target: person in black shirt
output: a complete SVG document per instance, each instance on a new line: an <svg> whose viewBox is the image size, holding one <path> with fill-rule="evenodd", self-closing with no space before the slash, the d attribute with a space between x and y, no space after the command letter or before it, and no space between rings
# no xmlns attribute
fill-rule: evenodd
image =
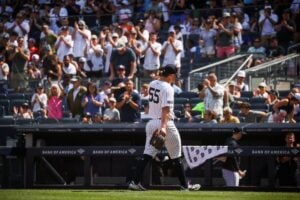
<svg viewBox="0 0 300 200"><path fill-rule="evenodd" d="M244 170L244 171L240 169L239 161L239 157L235 156L228 156L223 164L222 168L222 172L224 180L225 180L226 186L232 187L239 186L239 180L246 175L246 170ZM238 141L243 137L241 136L245 133L239 128L237 127L233 129L233 133L231 137L226 140L225 145L234 149L238 148L239 146Z"/></svg>

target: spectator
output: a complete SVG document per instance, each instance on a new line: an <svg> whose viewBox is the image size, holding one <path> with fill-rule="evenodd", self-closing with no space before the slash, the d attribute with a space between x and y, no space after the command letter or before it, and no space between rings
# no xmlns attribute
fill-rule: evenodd
<svg viewBox="0 0 300 200"><path fill-rule="evenodd" d="M119 111L116 107L116 99L114 97L110 97L112 98L109 98L109 108L106 108L104 112L103 118L103 122L106 123L115 123L120 122L120 115Z"/></svg>
<svg viewBox="0 0 300 200"><path fill-rule="evenodd" d="M205 110L204 117L202 121L199 123L204 124L214 124L218 123L217 120L217 116L215 112L210 110Z"/></svg>
<svg viewBox="0 0 300 200"><path fill-rule="evenodd" d="M232 12L231 15L231 24L232 24L234 28L233 33L233 38L235 50L235 52L240 52L240 49L243 43L242 37L242 33L243 29L242 25L239 20L239 16L236 12Z"/></svg>
<svg viewBox="0 0 300 200"><path fill-rule="evenodd" d="M277 177L279 181L279 186L290 186L294 187L297 186L297 181L299 178L297 174L296 175L297 168L299 164L299 157L279 156L277 159L278 166ZM292 132L288 132L285 136L285 142L284 146L290 148L299 148L300 144L297 144L296 141L295 134Z"/></svg>
<svg viewBox="0 0 300 200"><path fill-rule="evenodd" d="M217 42L216 46L217 52L217 57L220 59L225 57L229 57L231 55L235 53L235 49L233 45L233 39L234 27L232 23L231 25L230 18L230 14L226 12L223 14L223 18L219 21L217 21Z"/></svg>
<svg viewBox="0 0 300 200"><path fill-rule="evenodd" d="M246 174L246 170L241 170L239 157L235 156L227 156L222 166L222 172L224 180L225 180L226 186L231 187L235 187L239 186L239 182L241 178L243 178ZM234 149L239 148L239 146L238 141L241 139L243 134L245 134L242 129L241 129L237 127L233 129L233 133L231 137L226 139L225 145L229 146L229 147Z"/></svg>
<svg viewBox="0 0 300 200"><path fill-rule="evenodd" d="M267 92L267 86L265 82L260 82L262 83L259 83L258 87L255 91L254 89L253 96L254 97L259 97L267 99L269 98L269 94Z"/></svg>
<svg viewBox="0 0 300 200"><path fill-rule="evenodd" d="M190 103L186 103L184 106L184 110L183 117L184 118L186 122L191 122L193 121L192 110L191 105Z"/></svg>
<svg viewBox="0 0 300 200"><path fill-rule="evenodd" d="M23 12L18 12L15 19L7 28L10 32L13 32L17 33L18 37L23 39L22 46L20 46L27 49L28 48L28 44L27 42L28 38L28 34L30 30L29 21L25 19Z"/></svg>
<svg viewBox="0 0 300 200"><path fill-rule="evenodd" d="M77 75L82 78L87 78L87 77L91 78L86 74L89 72L90 68L89 68L85 57L80 57L82 58L79 58L77 65L77 71L76 75ZM75 62L77 61L72 61Z"/></svg>
<svg viewBox="0 0 300 200"><path fill-rule="evenodd" d="M294 21L290 18L290 10L284 10L284 12L282 14L282 18L281 20L275 27L277 33L276 35L278 40L278 44L284 48L286 53L288 53L287 50L289 46L293 44L294 38L294 34L296 29L296 25Z"/></svg>
<svg viewBox="0 0 300 200"><path fill-rule="evenodd" d="M236 89L238 89L240 91L249 91L249 87L248 84L245 83L246 73L246 72L241 70L241 71L238 72L237 75L235 83Z"/></svg>
<svg viewBox="0 0 300 200"><path fill-rule="evenodd" d="M158 42L157 41L157 34L154 32L152 32L151 31L149 40L145 46L142 51L142 55L144 55L144 64L143 62L144 76L146 77L150 77L153 75L157 76L158 74L158 70L160 66L160 61L161 49L162 47L160 43Z"/></svg>
<svg viewBox="0 0 300 200"><path fill-rule="evenodd" d="M270 45L268 46L266 54L267 54L267 57L272 59L280 57L284 55L285 53L285 51L283 47L278 44L278 41L276 37L274 37L270 39Z"/></svg>
<svg viewBox="0 0 300 200"><path fill-rule="evenodd" d="M272 9L271 5L265 5L263 13L262 12L259 18L259 25L261 28L261 36L263 44L266 45L268 40L275 36L276 34L275 29L275 25L278 21L278 17L272 10Z"/></svg>
<svg viewBox="0 0 300 200"><path fill-rule="evenodd" d="M144 20L145 22L145 28L149 33L154 32L158 32L160 30L161 26L161 21L159 17L157 15L153 10L150 10L146 15Z"/></svg>
<svg viewBox="0 0 300 200"><path fill-rule="evenodd" d="M239 99L241 97L241 93L239 89L237 89L236 83L233 81L231 81L228 86L228 92L229 102L232 103L235 99Z"/></svg>
<svg viewBox="0 0 300 200"><path fill-rule="evenodd" d="M63 115L63 94L61 91L61 90L57 84L52 84L50 88L50 91L48 97L47 114L48 118L53 119L59 120L62 119Z"/></svg>
<svg viewBox="0 0 300 200"><path fill-rule="evenodd" d="M39 49L42 51L44 51L45 50L46 52L52 50L54 50L54 47L57 39L57 35L55 34L53 30L51 30L49 26L45 24L42 26L42 30L40 36L40 44ZM44 52L41 52L42 53L44 54Z"/></svg>
<svg viewBox="0 0 300 200"><path fill-rule="evenodd" d="M200 37L203 41L204 43L204 47L203 47L201 52L203 57L213 58L213 57L215 54L215 41L217 33L215 29L213 29L213 22L211 19L207 19L204 24L204 28L200 33Z"/></svg>
<svg viewBox="0 0 300 200"><path fill-rule="evenodd" d="M34 62L29 62L27 66L27 70L26 72L28 76L29 80L40 80L42 79L42 75L41 72L38 67Z"/></svg>
<svg viewBox="0 0 300 200"><path fill-rule="evenodd" d="M121 95L117 101L117 105L116 108L120 111L121 121L124 122L135 122L139 121L140 117L140 111L139 113L140 103L140 97L138 93L134 91L134 85L132 80L128 80L126 83L126 91Z"/></svg>
<svg viewBox="0 0 300 200"><path fill-rule="evenodd" d="M77 60L80 58L85 56L85 49L86 51L89 47L91 39L91 32L87 27L84 20L79 20L79 21L74 23L74 27L75 27L73 34L72 32L73 47L73 53L76 60Z"/></svg>
<svg viewBox="0 0 300 200"><path fill-rule="evenodd" d="M57 39L55 43L55 47L58 59L61 63L63 60L64 56L68 55L73 52L72 51L72 50L74 42L72 39L71 35L69 34L68 27L63 25L62 30L59 34Z"/></svg>
<svg viewBox="0 0 300 200"><path fill-rule="evenodd" d="M129 48L125 46L126 45L122 42L120 42L115 50L114 49L111 56L110 71L110 75L109 79L112 80L116 77L116 71L118 66L120 65L124 65L125 67L125 75L129 78L127 79L131 79L133 78L136 71L136 56L132 49Z"/></svg>
<svg viewBox="0 0 300 200"><path fill-rule="evenodd" d="M172 28L167 32L169 32L169 36L167 40L167 41L164 42L162 48L162 52L163 56L164 56L162 65L163 67L169 64L171 64L175 65L177 69L177 73L178 77L180 77L181 59L181 53L183 50L183 45L182 41L176 39L176 33L174 29Z"/></svg>
<svg viewBox="0 0 300 200"><path fill-rule="evenodd" d="M278 114L281 111L279 110L283 110L286 111L287 115L286 116L286 121L289 123L296 123L295 119L294 118L294 113L295 105L299 105L300 101L300 93L294 93L290 92L288 96L280 100L276 103L273 106L273 108L274 112Z"/></svg>
<svg viewBox="0 0 300 200"><path fill-rule="evenodd" d="M66 8L64 6L64 2L56 1L55 0L54 5L50 10L50 11L47 16L49 21L50 21L50 26L51 30L53 30L55 34L57 34L59 30L58 24L61 19L62 18L66 18L68 17L68 13Z"/></svg>
<svg viewBox="0 0 300 200"><path fill-rule="evenodd" d="M7 81L8 79L9 72L10 70L8 64L4 61L6 61L5 58L5 56L1 54L1 51L0 53L0 81L5 80Z"/></svg>
<svg viewBox="0 0 300 200"><path fill-rule="evenodd" d="M73 85L73 88L68 92L67 97L67 105L69 110L72 115L73 119L75 117L82 117L84 113L83 112L83 108L81 104L82 102L83 97L86 93L86 88L83 86L81 86L81 81L80 77L77 77L75 76L70 80Z"/></svg>
<svg viewBox="0 0 300 200"><path fill-rule="evenodd" d="M98 89L95 83L91 82L89 82L87 86L87 90L85 95L83 96L81 104L84 109L83 113L90 113L93 119L95 116L95 115L99 113L102 114L102 108L104 101L104 99L102 99L100 94L98 94Z"/></svg>
<svg viewBox="0 0 300 200"><path fill-rule="evenodd" d="M93 124L93 121L91 113L88 112L84 113L84 114L82 118L82 123L85 124Z"/></svg>
<svg viewBox="0 0 300 200"><path fill-rule="evenodd" d="M238 117L240 120L241 121L247 123L252 123L263 122L266 118L268 115L267 113L260 111L252 110L251 108L251 104L247 102L242 102L239 107L240 109L240 113L239 111Z"/></svg>
<svg viewBox="0 0 300 200"><path fill-rule="evenodd" d="M47 116L47 111L48 99L47 94L45 94L43 85L41 84L39 84L36 89L36 90L31 99L31 102L33 115L35 119L46 118Z"/></svg>
<svg viewBox="0 0 300 200"><path fill-rule="evenodd" d="M75 0L67 0L65 4L66 5L65 7L69 16L70 24L74 24L74 21L75 23L77 17L80 15L81 9L79 5L77 4Z"/></svg>
<svg viewBox="0 0 300 200"><path fill-rule="evenodd" d="M142 122L143 122L147 121L151 119L151 116L149 114L149 101L144 101L142 107L143 105L143 111L141 113L141 118Z"/></svg>
<svg viewBox="0 0 300 200"><path fill-rule="evenodd" d="M25 68L27 65L30 55L29 51L28 49L24 47L24 38L22 37L18 37L17 42L17 46L12 46L10 50L8 51L10 55L9 56L9 61L11 61L11 86L15 91L24 90L26 89L27 84L25 76Z"/></svg>
<svg viewBox="0 0 300 200"><path fill-rule="evenodd" d="M267 91L269 95L269 99L268 97L267 102L269 108L269 112L270 110L272 113L273 109L273 105L279 101L279 95L278 91L272 89Z"/></svg>
<svg viewBox="0 0 300 200"><path fill-rule="evenodd" d="M30 61L32 60L32 56L34 55L38 55L39 54L39 50L37 46L36 45L36 40L34 38L30 38L28 41L28 48L30 52Z"/></svg>
<svg viewBox="0 0 300 200"><path fill-rule="evenodd" d="M91 41L86 53L87 55L86 57L88 58L86 64L89 69L87 72L87 76L91 78L99 78L103 77L104 71L104 61L103 57L104 55L104 51L101 46L98 42L98 39L96 35L92 35L91 37Z"/></svg>
<svg viewBox="0 0 300 200"><path fill-rule="evenodd" d="M63 59L62 71L64 76L66 75L72 77L72 76L76 76L77 74L77 69L75 65L71 63L71 59L70 55L65 55Z"/></svg>
<svg viewBox="0 0 300 200"><path fill-rule="evenodd" d="M199 96L202 99L204 99L205 109L206 110L211 110L215 112L216 112L218 120L219 119L223 116L223 102L224 90L223 86L218 83L217 76L216 77L215 73L210 73L207 78L203 82L204 88L200 91Z"/></svg>
<svg viewBox="0 0 300 200"><path fill-rule="evenodd" d="M29 104L28 103L24 103L19 107L14 106L13 109L13 117L16 119L33 119L33 114L29 107Z"/></svg>
<svg viewBox="0 0 300 200"><path fill-rule="evenodd" d="M62 66L57 57L53 52L50 46L51 45L47 45L45 49L46 54L44 57L42 65L43 73L44 76L48 78L46 79L51 83L57 82L58 84L58 81L62 80Z"/></svg>
<svg viewBox="0 0 300 200"><path fill-rule="evenodd" d="M232 110L230 107L225 107L223 110L223 120L222 118L220 122L221 124L228 123L240 123L240 122L239 118L233 115Z"/></svg>
<svg viewBox="0 0 300 200"><path fill-rule="evenodd" d="M141 100L149 100L149 84L148 83L144 83L141 88L140 95Z"/></svg>
<svg viewBox="0 0 300 200"><path fill-rule="evenodd" d="M86 0L84 5L81 11L84 16L84 21L86 22L87 26L92 27L96 25L98 20L99 2L94 0ZM98 17L95 17L96 16Z"/></svg>
<svg viewBox="0 0 300 200"><path fill-rule="evenodd" d="M252 54L253 54L252 59L251 57L247 65L247 68L249 68L256 65L260 64L264 62L266 58L266 50L264 46L263 48L261 41L259 37L255 38L254 38L253 42L253 46L250 46L247 51L247 53Z"/></svg>

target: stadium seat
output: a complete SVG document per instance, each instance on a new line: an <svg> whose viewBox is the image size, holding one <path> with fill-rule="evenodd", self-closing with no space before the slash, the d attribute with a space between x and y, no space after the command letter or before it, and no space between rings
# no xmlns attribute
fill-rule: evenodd
<svg viewBox="0 0 300 200"><path fill-rule="evenodd" d="M80 121L76 118L70 118L66 117L68 118L62 118L59 122L63 124L70 124L74 123L75 124L79 122Z"/></svg>
<svg viewBox="0 0 300 200"><path fill-rule="evenodd" d="M0 125L14 125L15 124L15 120L12 116L10 117L4 117L0 118Z"/></svg>
<svg viewBox="0 0 300 200"><path fill-rule="evenodd" d="M1 105L4 109L4 115L9 115L10 111L9 113L10 109L10 100L6 99L0 99L0 107Z"/></svg>
<svg viewBox="0 0 300 200"><path fill-rule="evenodd" d="M7 98L11 100L20 99L25 100L26 98L25 99L25 94L23 93L9 93L7 96Z"/></svg>
<svg viewBox="0 0 300 200"><path fill-rule="evenodd" d="M184 104L189 102L190 101L186 98L180 97L175 97L174 100L174 104Z"/></svg>
<svg viewBox="0 0 300 200"><path fill-rule="evenodd" d="M16 125L31 125L36 123L37 122L33 119L16 119L15 122Z"/></svg>
<svg viewBox="0 0 300 200"><path fill-rule="evenodd" d="M282 90L280 91L279 92L279 96L280 98L284 98L288 96L288 94L292 91L290 90Z"/></svg>
<svg viewBox="0 0 300 200"><path fill-rule="evenodd" d="M201 102L203 102L203 100L202 100L198 97L192 97L194 98L190 98L189 101L190 104L197 104Z"/></svg>
<svg viewBox="0 0 300 200"><path fill-rule="evenodd" d="M47 118L39 118L37 121L38 124L58 124L59 122L59 120Z"/></svg>
<svg viewBox="0 0 300 200"><path fill-rule="evenodd" d="M266 103L266 98L260 97L253 97L249 99L250 104L262 104Z"/></svg>
<svg viewBox="0 0 300 200"><path fill-rule="evenodd" d="M4 93L0 93L0 99L7 99L7 95Z"/></svg>
<svg viewBox="0 0 300 200"><path fill-rule="evenodd" d="M185 91L181 92L181 93L177 95L177 97L181 97L191 99L189 98L194 98L198 97L198 93L194 92Z"/></svg>
<svg viewBox="0 0 300 200"><path fill-rule="evenodd" d="M253 96L253 92L251 91L241 91L241 97L243 97L252 98Z"/></svg>

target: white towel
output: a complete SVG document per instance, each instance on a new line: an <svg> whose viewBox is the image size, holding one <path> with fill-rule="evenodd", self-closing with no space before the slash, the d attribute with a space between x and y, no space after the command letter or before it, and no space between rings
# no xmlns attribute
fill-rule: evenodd
<svg viewBox="0 0 300 200"><path fill-rule="evenodd" d="M186 161L190 169L192 169L202 164L208 159L224 154L228 152L228 146L183 146L183 153Z"/></svg>

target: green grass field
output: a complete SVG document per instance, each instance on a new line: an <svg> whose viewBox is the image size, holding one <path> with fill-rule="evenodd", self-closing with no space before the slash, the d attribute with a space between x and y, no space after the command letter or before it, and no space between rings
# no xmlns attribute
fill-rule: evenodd
<svg viewBox="0 0 300 200"><path fill-rule="evenodd" d="M300 193L287 193L277 192L273 193L267 192L242 192L238 191L234 192L208 191L192 191L188 192L184 191L170 191L152 190L144 192L138 192L126 190L0 190L0 199L3 200L103 200L130 200L139 199L146 200L150 199L161 200L201 200L199 199L208 200L248 200L252 199L257 200L300 200Z"/></svg>

